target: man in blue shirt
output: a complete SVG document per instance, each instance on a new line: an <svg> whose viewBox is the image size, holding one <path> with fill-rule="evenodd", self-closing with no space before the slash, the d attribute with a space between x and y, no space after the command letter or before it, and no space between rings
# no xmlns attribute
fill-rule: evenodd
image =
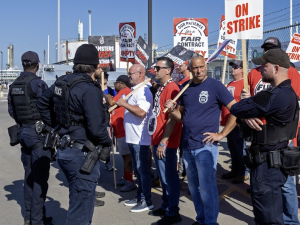
<svg viewBox="0 0 300 225"><path fill-rule="evenodd" d="M183 154L183 158L186 170L189 188L191 193L197 215L195 224L204 224L217 225L217 218L219 211L219 203L218 192L215 178L218 153L217 142L226 136L236 126L235 117L231 115L228 120L228 122L221 133L218 133L219 127L219 121L221 110L223 105L230 109L232 105L236 102L232 96L222 83L207 76L207 69L204 58L195 52L189 60L189 64L193 77L193 81L189 87L182 95L179 100L178 105L171 100L166 101L166 106L169 110L171 117L176 120L183 120L183 137L182 142Z"/></svg>

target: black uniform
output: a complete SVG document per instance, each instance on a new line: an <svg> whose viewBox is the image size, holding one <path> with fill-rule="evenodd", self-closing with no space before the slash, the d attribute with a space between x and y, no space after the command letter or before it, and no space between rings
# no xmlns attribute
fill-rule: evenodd
<svg viewBox="0 0 300 225"><path fill-rule="evenodd" d="M232 106L230 112L238 118L246 119L249 118L259 118L264 117L266 121L264 128L268 127L267 132L262 131L258 132L253 131L254 135L251 147L253 149L258 149L262 156L264 162L258 165L254 165L251 169L251 193L255 219L257 224L284 224L283 217L282 195L281 188L286 181L287 175L283 173L281 168L275 168L271 167L269 162L270 152L287 147L289 139L293 139L297 128L298 118L297 96L291 87L291 80L286 80L274 88L270 88L257 94L253 97L246 99L244 99ZM268 132L273 132L275 128L277 129L274 135L264 136ZM292 129L285 129L287 125Z"/></svg>
<svg viewBox="0 0 300 225"><path fill-rule="evenodd" d="M22 72L20 75L10 87L8 97L8 111L11 117L20 125L20 129L18 131L18 140L22 147L21 148L22 153L21 158L25 172L24 183L24 195L25 211L24 220L28 223L41 225L45 216L44 202L48 188L48 183L51 152L43 149L43 142L44 138L42 134L38 134L35 129L35 124L37 121L41 121L41 117L36 105L37 98L47 89L47 84L34 74L29 72Z"/></svg>
<svg viewBox="0 0 300 225"><path fill-rule="evenodd" d="M100 145L111 145L111 140L108 135L103 108L103 97L102 92L98 84L95 84L89 75L81 73L77 73L64 76L61 78L44 93L38 100L37 104L44 122L53 127L59 124L61 127L59 132L60 136L69 135L71 141L75 141L73 147L70 145L63 150L60 146L57 151L57 160L69 183L69 188L70 198L66 224L75 225L85 225L91 223L94 208L95 194L95 190L97 182L100 176L100 162L98 161L90 174L86 174L80 171L80 169L87 154L82 146L88 140L92 142L95 146ZM70 89L68 101L66 101L65 94L67 94L59 84L59 80L71 83L76 79L77 83ZM54 113L51 109L53 104Z"/></svg>

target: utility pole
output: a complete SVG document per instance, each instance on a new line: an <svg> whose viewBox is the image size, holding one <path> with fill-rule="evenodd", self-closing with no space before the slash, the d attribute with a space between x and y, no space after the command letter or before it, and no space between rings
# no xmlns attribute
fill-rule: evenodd
<svg viewBox="0 0 300 225"><path fill-rule="evenodd" d="M149 56L148 65L151 66L152 64L152 0L148 0L148 45L150 48L151 54Z"/></svg>
<svg viewBox="0 0 300 225"><path fill-rule="evenodd" d="M91 10L88 10L89 16L89 36L91 36Z"/></svg>
<svg viewBox="0 0 300 225"><path fill-rule="evenodd" d="M68 42L66 39L66 65L69 65L68 60Z"/></svg>
<svg viewBox="0 0 300 225"><path fill-rule="evenodd" d="M44 66L45 64L45 59L46 51L44 49L43 53L44 57Z"/></svg>
<svg viewBox="0 0 300 225"><path fill-rule="evenodd" d="M58 35L57 40L58 38L57 43L57 63L60 59L60 0L58 0Z"/></svg>
<svg viewBox="0 0 300 225"><path fill-rule="evenodd" d="M292 19L292 0L290 0L290 26L294 25L293 24ZM290 40L292 40L292 35L293 37L292 30L294 28L290 27Z"/></svg>

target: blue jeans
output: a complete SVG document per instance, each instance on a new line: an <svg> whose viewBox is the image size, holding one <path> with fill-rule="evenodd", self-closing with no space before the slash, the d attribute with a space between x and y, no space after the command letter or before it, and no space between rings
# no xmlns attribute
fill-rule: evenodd
<svg viewBox="0 0 300 225"><path fill-rule="evenodd" d="M24 180L24 195L25 211L24 220L30 220L32 225L43 224L43 217L45 217L45 208L44 204L48 188L48 182L50 166L50 162L51 154L50 150L44 150L42 146L41 146L32 150L30 148L44 140L42 135L38 135L34 129L21 127L18 133L18 139L22 147L21 148L22 153L21 156L21 161L22 161L25 173Z"/></svg>
<svg viewBox="0 0 300 225"><path fill-rule="evenodd" d="M67 215L66 225L90 225L91 223L94 210L95 198L95 191L97 183L100 177L100 163L98 160L90 175L79 171L85 159L85 153L81 150L74 148L67 147L64 151L58 148L57 155L57 161L60 167L64 173L69 183L69 207Z"/></svg>
<svg viewBox="0 0 300 225"><path fill-rule="evenodd" d="M216 175L216 170L218 155L218 148L215 144L211 146L208 144L203 147L199 149L193 150L183 149L183 158L186 169L187 176L189 189L193 200L194 205L197 215L196 219L198 223L202 224L211 225L218 225L217 220L218 215L219 211L219 200L217 187L215 173Z"/></svg>
<svg viewBox="0 0 300 225"><path fill-rule="evenodd" d="M240 137L239 131L239 127L237 125L227 136L227 143L231 156L232 162L232 166L231 171L238 174L238 176L247 176L248 174L248 169L245 165L244 162L243 157L246 153L245 152L246 143L244 139Z"/></svg>
<svg viewBox="0 0 300 225"><path fill-rule="evenodd" d="M153 148L153 155L157 168L159 177L161 182L163 193L162 198L163 202L161 208L166 211L166 216L173 216L177 215L179 211L179 206L178 208L179 203L180 191L179 177L177 171L177 148L166 148L165 152L165 156L163 159L159 159L156 154L158 145L154 145Z"/></svg>
<svg viewBox="0 0 300 225"><path fill-rule="evenodd" d="M134 171L137 178L138 186L137 192L137 196L136 196L138 200L144 199L148 205L152 205L151 196L151 175L149 165L149 160L150 150L149 146L133 144L128 144L129 148L132 159L132 166Z"/></svg>

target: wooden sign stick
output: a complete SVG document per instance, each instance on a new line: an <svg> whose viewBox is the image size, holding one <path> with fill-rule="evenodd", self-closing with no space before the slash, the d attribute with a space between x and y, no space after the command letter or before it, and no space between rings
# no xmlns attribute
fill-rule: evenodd
<svg viewBox="0 0 300 225"><path fill-rule="evenodd" d="M103 93L104 91L104 73L102 70L101 75L101 86Z"/></svg>
<svg viewBox="0 0 300 225"><path fill-rule="evenodd" d="M225 76L227 61L227 53L226 56L224 58L224 63L222 77L222 83L224 86L225 80Z"/></svg>
<svg viewBox="0 0 300 225"><path fill-rule="evenodd" d="M248 65L247 59L246 44L246 40L244 39L242 39L242 51L243 67L243 72L244 84L244 88L247 92L248 90L248 82L247 63Z"/></svg>
<svg viewBox="0 0 300 225"><path fill-rule="evenodd" d="M150 78L147 79L138 86L140 87L138 87L127 95L125 95L127 96L123 99L126 100L132 95L140 88L142 87L152 79ZM110 112L114 110L114 109L118 107L119 106L115 104L115 105L110 108L109 108L108 112Z"/></svg>
<svg viewBox="0 0 300 225"><path fill-rule="evenodd" d="M171 101L176 102L178 99L190 85L193 81L193 79L191 79L188 84L187 83L184 87L177 95L177 96ZM166 113L168 110L168 108L165 108L163 111L163 113Z"/></svg>

